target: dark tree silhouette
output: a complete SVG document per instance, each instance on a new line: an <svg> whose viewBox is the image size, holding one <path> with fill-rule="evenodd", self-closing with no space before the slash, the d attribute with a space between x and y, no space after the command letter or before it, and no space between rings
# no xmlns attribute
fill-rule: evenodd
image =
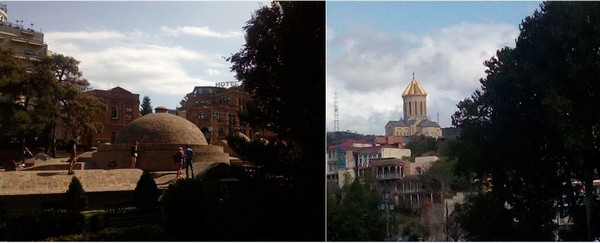
<svg viewBox="0 0 600 243"><path fill-rule="evenodd" d="M600 233L592 220L598 216L593 214L592 181L600 167L596 160L600 155L598 129L600 125L600 110L596 104L600 101L600 83L596 80L600 75L600 56L597 51L600 40L600 2L543 2L541 9L523 21L515 48L503 48L491 59L485 62L487 77L481 80L482 89L458 104L459 110L453 116L453 124L461 128L460 144L465 147L458 152L458 166L465 174L474 173L478 176L491 176L493 186L489 196L472 201L467 212L495 212L509 219L506 224L484 224L485 216L473 217L471 222L460 222L464 227L477 226L469 231L470 239L487 240L526 240L543 241L552 239L552 232L557 226L551 221L556 217L557 205L561 205L562 213L575 216L576 224L587 225L587 234L577 240L592 240L594 234ZM574 214L574 209L580 206L572 185L573 180L583 181L586 191L585 195L586 217L583 221ZM498 233L497 225L502 225L503 235L497 235L491 231L493 227ZM475 210L484 206L490 209ZM482 229L483 225L491 228Z"/></svg>
<svg viewBox="0 0 600 243"><path fill-rule="evenodd" d="M232 63L231 70L236 73L236 79L243 82L243 86L252 95L251 100L247 105L248 111L239 116L255 128L265 128L276 133L278 137L295 149L291 153L297 154L296 159L285 161L282 156L279 162L291 162L295 167L285 176L294 181L293 187L299 200L281 202L295 205L294 214L289 221L292 225L298 240L325 240L324 219L325 212L323 204L310 202L325 202L325 195L323 181L322 151L324 146L324 115L325 61L325 2L298 2L276 1L257 10L244 28L246 43L240 51L226 59Z"/></svg>
<svg viewBox="0 0 600 243"><path fill-rule="evenodd" d="M73 176L70 184L68 189L65 194L64 199L65 206L68 210L73 211L82 211L87 207L88 203L88 199L86 193L83 188L78 178Z"/></svg>
<svg viewBox="0 0 600 243"><path fill-rule="evenodd" d="M148 97L150 96L144 96L142 101L140 113L141 115L142 116L153 113L153 108L151 105L151 99Z"/></svg>

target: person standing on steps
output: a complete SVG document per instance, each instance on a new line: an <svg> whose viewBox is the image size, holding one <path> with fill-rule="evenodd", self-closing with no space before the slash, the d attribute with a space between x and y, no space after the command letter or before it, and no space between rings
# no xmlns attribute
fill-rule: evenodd
<svg viewBox="0 0 600 243"><path fill-rule="evenodd" d="M188 172L188 168L190 168L192 176L192 178L194 177L193 166L193 158L195 154L194 151L190 148L189 144L187 144L185 145L184 158L186 173L186 178L189 178Z"/></svg>
<svg viewBox="0 0 600 243"><path fill-rule="evenodd" d="M136 141L135 141L131 148L131 168L135 168L138 156L138 147L139 143Z"/></svg>
<svg viewBox="0 0 600 243"><path fill-rule="evenodd" d="M76 143L75 139L71 139L68 143L67 150L70 152L69 165L68 175L73 175L74 173L73 168L76 161L77 141Z"/></svg>
<svg viewBox="0 0 600 243"><path fill-rule="evenodd" d="M177 151L172 155L174 160L175 165L176 165L177 171L176 180L177 178L178 180L182 173L182 169L184 161L184 157L185 157L183 148L181 147L179 147Z"/></svg>

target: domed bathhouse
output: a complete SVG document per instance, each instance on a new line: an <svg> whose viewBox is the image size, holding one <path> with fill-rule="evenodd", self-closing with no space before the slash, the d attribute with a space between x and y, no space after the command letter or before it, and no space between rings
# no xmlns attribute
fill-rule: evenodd
<svg viewBox="0 0 600 243"><path fill-rule="evenodd" d="M216 145L208 145L206 140L199 128L192 123L181 117L167 113L167 109L163 107L156 107L157 113L149 114L136 119L128 124L124 129L117 133L114 144L101 144L97 150L77 154L77 162L74 167L75 175L67 174L68 163L65 158L61 159L52 158L45 160L35 159L34 165L24 168L18 168L12 171L4 171L0 173L0 200L6 209L12 212L37 210L55 207L62 199L73 176L78 178L89 199L88 210L94 210L105 209L106 205L118 204L133 201L133 192L141 175L145 171L152 174L159 188L166 188L176 177L176 167L173 161L172 155L178 148L189 144L195 153L193 160L194 171L196 176L204 174L209 169L231 164L229 154L224 152L224 148ZM135 168L131 168L131 147L135 141L139 142L138 149L138 159Z"/></svg>
<svg viewBox="0 0 600 243"><path fill-rule="evenodd" d="M137 140L138 144L138 159L135 167L149 172L162 171L173 171L177 169L173 161L172 154L180 147L184 147L187 143L194 150L195 154L193 161L194 170L196 174L200 174L208 168L212 163L224 163L229 164L229 154L225 153L223 147L214 145L208 145L207 141L200 129L194 124L179 116L167 113L167 109L159 106L155 109L156 113L147 114L131 122L122 130L117 134L114 144L103 144L98 147L98 151L92 155L91 167L100 169L121 168L131 168L131 158L130 151L131 147Z"/></svg>

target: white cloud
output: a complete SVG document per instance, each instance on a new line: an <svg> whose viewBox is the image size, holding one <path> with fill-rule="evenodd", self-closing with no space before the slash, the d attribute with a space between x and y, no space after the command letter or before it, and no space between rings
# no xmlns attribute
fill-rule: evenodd
<svg viewBox="0 0 600 243"><path fill-rule="evenodd" d="M412 73L415 72L415 77L428 92L428 114L431 120L437 121L437 114L441 127L451 126L450 117L454 112L459 101L471 95L474 90L480 88L478 80L485 76L483 62L493 56L497 50L505 46L514 46L514 40L520 32L516 26L497 24L475 24L463 23L431 32L423 36L416 36L405 33L386 33L365 29L328 33L327 65L326 112L327 130L333 130L333 103L334 89L338 94L340 129L355 131L367 134L383 134L385 125L388 121L401 119L402 103L401 94L412 78Z"/></svg>
<svg viewBox="0 0 600 243"><path fill-rule="evenodd" d="M234 31L222 32L212 31L209 27L205 26L180 26L172 28L170 27L162 26L161 29L162 32L168 35L174 36L178 36L183 34L187 35L196 36L210 37L221 38L235 38L242 37L244 33Z"/></svg>
<svg viewBox="0 0 600 243"><path fill-rule="evenodd" d="M143 31L136 29L129 34L133 36L141 37L145 36L145 33Z"/></svg>
<svg viewBox="0 0 600 243"><path fill-rule="evenodd" d="M108 40L125 38L126 36L120 32L112 31L79 31L77 32L51 32L45 33L45 41L49 44L59 43L63 41L74 40L97 41L101 41Z"/></svg>
<svg viewBox="0 0 600 243"><path fill-rule="evenodd" d="M201 62L205 59L201 54L189 51L179 47L168 47L152 45L141 45L139 46L127 46L111 47L98 52L78 53L77 56L82 60L80 67L88 79L95 84L101 86L121 82L121 86L139 87L137 92L148 91L152 91L167 94L179 94L186 93L199 81L189 75L181 66L181 62Z"/></svg>
<svg viewBox="0 0 600 243"><path fill-rule="evenodd" d="M221 74L221 72L219 70L211 69L210 68L206 70L207 74L210 76L217 76Z"/></svg>
<svg viewBox="0 0 600 243"><path fill-rule="evenodd" d="M207 54L180 46L174 46L166 44L140 44L139 39L132 38L120 39L111 39L98 43L87 42L95 34L67 33L62 32L58 37L53 32L48 38L54 52L73 57L80 61L79 67L83 74L84 78L88 79L93 88L100 89L109 89L118 85L141 96L148 95L157 103L173 108L171 104L178 104L179 100L196 86L203 85L213 85L215 81L229 80L223 70L228 71L227 63L217 54ZM206 78L200 75L209 73ZM142 34L141 30L133 32ZM195 67L190 69L186 67Z"/></svg>

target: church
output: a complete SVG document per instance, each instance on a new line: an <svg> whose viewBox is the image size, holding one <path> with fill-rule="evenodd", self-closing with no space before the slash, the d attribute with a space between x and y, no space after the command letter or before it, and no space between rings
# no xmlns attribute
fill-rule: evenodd
<svg viewBox="0 0 600 243"><path fill-rule="evenodd" d="M442 131L438 123L429 120L427 113L427 93L415 78L413 72L413 78L402 94L403 102L403 119L388 122L385 127L386 137L395 136L404 136L402 137L417 135L423 135L431 137L438 138L442 136Z"/></svg>

